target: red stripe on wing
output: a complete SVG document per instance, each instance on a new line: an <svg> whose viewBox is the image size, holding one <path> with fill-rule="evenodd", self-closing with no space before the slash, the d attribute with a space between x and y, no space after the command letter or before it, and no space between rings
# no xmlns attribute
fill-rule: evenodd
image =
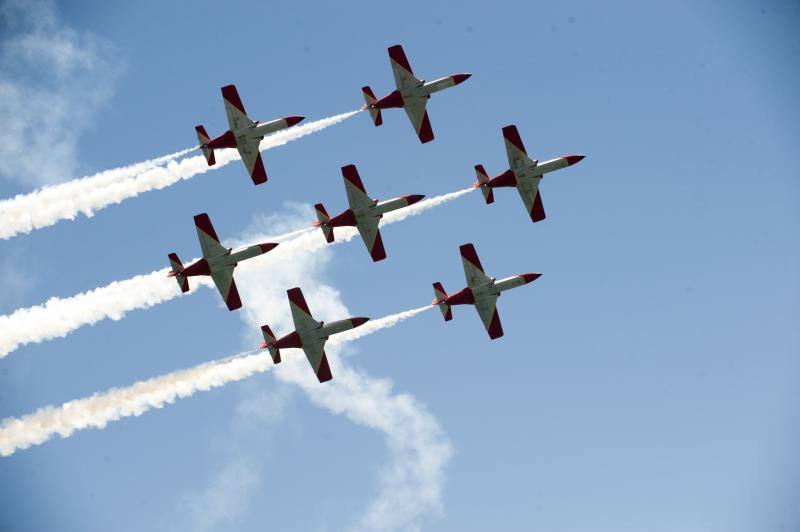
<svg viewBox="0 0 800 532"><path fill-rule="evenodd" d="M403 49L401 45L395 45L387 49L390 59L406 70L413 75L412 69L407 59Z"/></svg>
<svg viewBox="0 0 800 532"><path fill-rule="evenodd" d="M210 237L219 243L219 239L210 220L209 216L205 212L194 216L194 220L196 227L200 229Z"/></svg>
<svg viewBox="0 0 800 532"><path fill-rule="evenodd" d="M251 178L254 184L257 185L267 182L268 179L267 176L260 152L256 158L253 169L251 174Z"/></svg>
<svg viewBox="0 0 800 532"><path fill-rule="evenodd" d="M503 336L504 333L502 327L496 308L493 313L492 319L489 326L488 331L490 339L496 339Z"/></svg>
<svg viewBox="0 0 800 532"><path fill-rule="evenodd" d="M342 174L344 178L365 194L366 194L365 188L360 178L359 174L355 165L351 164L345 166L341 168Z"/></svg>
<svg viewBox="0 0 800 532"><path fill-rule="evenodd" d="M421 143L426 143L434 139L434 135L429 119L427 111L425 111L423 117L418 134Z"/></svg>
<svg viewBox="0 0 800 532"><path fill-rule="evenodd" d="M502 128L504 139L510 142L520 150L527 154L526 150L515 125L510 125Z"/></svg>
<svg viewBox="0 0 800 532"><path fill-rule="evenodd" d="M298 286L288 290L287 293L290 302L296 306L304 312L310 316L311 314L307 304L301 290Z"/></svg>
<svg viewBox="0 0 800 532"><path fill-rule="evenodd" d="M384 259L387 257L382 240L381 234L378 229L371 251L370 249L370 254L374 262L376 262Z"/></svg>
<svg viewBox="0 0 800 532"><path fill-rule="evenodd" d="M484 271L479 258L474 247L472 243L467 243L459 247L461 255L464 259L468 260L471 264L482 272Z"/></svg>
<svg viewBox="0 0 800 532"><path fill-rule="evenodd" d="M237 108L240 112L246 115L247 114L242 103L235 85L230 85L226 86L221 89L223 97L226 100L232 105Z"/></svg>
<svg viewBox="0 0 800 532"><path fill-rule="evenodd" d="M232 311L242 307L242 303L234 280L231 278L231 282L226 300L226 304L229 310Z"/></svg>
<svg viewBox="0 0 800 532"><path fill-rule="evenodd" d="M537 189L537 194L531 209L530 216L533 223L538 222L544 220L546 216L545 213L541 197L541 193Z"/></svg>
<svg viewBox="0 0 800 532"><path fill-rule="evenodd" d="M321 362L316 374L320 383L329 381L333 378L329 364L327 358L326 353L323 351Z"/></svg>

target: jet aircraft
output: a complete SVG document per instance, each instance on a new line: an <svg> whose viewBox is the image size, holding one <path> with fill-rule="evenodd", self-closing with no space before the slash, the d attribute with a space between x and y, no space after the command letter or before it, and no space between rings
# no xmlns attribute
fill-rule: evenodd
<svg viewBox="0 0 800 532"><path fill-rule="evenodd" d="M216 163L214 150L225 148L237 148L242 160L248 171L254 184L258 185L267 181L267 175L264 167L259 149L259 145L264 136L290 127L303 120L304 116L289 116L263 123L251 120L247 115L235 85L227 85L221 89L225 108L230 129L214 139L210 138L202 124L195 127L200 147L210 167Z"/></svg>
<svg viewBox="0 0 800 532"><path fill-rule="evenodd" d="M539 184L545 173L561 169L575 164L583 159L584 155L569 155L549 160L542 163L528 156L515 125L509 125L502 129L510 169L490 179L482 165L475 165L475 171L478 179L473 188L480 188L487 204L494 203L493 189L501 187L516 187L531 219L534 223L545 219L545 213L539 189Z"/></svg>
<svg viewBox="0 0 800 532"><path fill-rule="evenodd" d="M296 287L287 291L295 331L277 340L269 326L264 324L261 328L264 340L260 345L261 350L267 348L275 364L281 362L280 348L302 348L320 383L328 381L332 379L331 371L324 348L325 343L331 335L337 334L357 327L367 322L370 318L362 317L355 317L327 323L318 321L313 318L300 288Z"/></svg>
<svg viewBox="0 0 800 532"><path fill-rule="evenodd" d="M409 206L421 200L424 195L407 195L381 202L368 196L355 166L351 164L341 168L346 192L350 208L331 218L321 203L315 205L318 221L313 225L321 228L328 243L332 243L334 239L334 228L344 226L356 226L374 262L386 259L386 254L379 229L379 221L386 213Z"/></svg>
<svg viewBox="0 0 800 532"><path fill-rule="evenodd" d="M467 283L467 287L451 295L447 294L440 282L433 283L435 298L431 305L438 306L446 322L452 319L452 306L468 304L474 305L491 339L496 339L504 335L496 306L496 301L502 292L532 282L542 275L538 273L527 273L513 276L497 281L495 277L489 277L485 274L473 244L467 243L459 247Z"/></svg>
<svg viewBox="0 0 800 532"><path fill-rule="evenodd" d="M428 82L415 77L401 45L393 45L388 51L397 89L378 100L369 86L362 87L362 92L366 103L363 108L368 110L376 127L382 124L381 109L403 107L421 142L425 143L433 140L434 136L426 110L426 104L432 94L459 84L471 77L470 73L455 74Z"/></svg>
<svg viewBox="0 0 800 532"><path fill-rule="evenodd" d="M265 243L252 245L235 252L230 248L226 248L222 246L207 214L203 213L193 216L203 257L185 268L175 252L168 255L172 270L168 273L168 277L174 277L183 293L189 291L188 277L195 276L210 276L230 311L240 308L242 305L233 276L233 271L239 262L267 253L278 245L277 243Z"/></svg>

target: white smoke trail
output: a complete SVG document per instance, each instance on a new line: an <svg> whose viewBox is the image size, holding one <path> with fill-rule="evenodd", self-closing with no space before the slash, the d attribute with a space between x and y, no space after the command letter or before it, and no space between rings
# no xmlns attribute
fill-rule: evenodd
<svg viewBox="0 0 800 532"><path fill-rule="evenodd" d="M57 434L64 438L71 436L75 431L90 428L104 428L108 423L125 417L138 416L148 411L190 396L199 391L207 391L270 369L272 365L269 355L263 352L251 351L135 383L127 388L115 388L81 399L70 401L60 405L43 407L31 414L17 418L6 418L0 424L0 456L9 456L17 450L43 443ZM428 306L370 321L360 327L365 329L357 338L391 326L433 307Z"/></svg>
<svg viewBox="0 0 800 532"><path fill-rule="evenodd" d="M66 298L52 298L42 305L19 309L8 315L0 316L0 359L21 346L31 343L37 343L65 336L83 326L94 324L105 319L119 320L129 311L151 307L183 295L172 280L167 277L168 268L120 281ZM248 238L248 243L278 241L295 235L267 254L255 260L241 262L236 271L246 271L254 268L267 269L276 262L294 257L299 253L324 248L327 244L319 232L305 228L277 237L257 235ZM423 200L406 208L391 212L384 216L382 226L398 222L465 195L474 189L470 188ZM336 228L336 242L347 242L359 233L352 227ZM208 277L191 277L192 292L198 286L214 286Z"/></svg>
<svg viewBox="0 0 800 532"><path fill-rule="evenodd" d="M80 212L89 218L97 211L148 191L162 189L181 181L223 166L240 158L237 149L220 150L216 157L216 165L209 168L204 157L200 155L174 161L175 157L188 153L189 149L154 160L51 187L47 187L0 202L0 239L7 239L19 234L50 226L62 220L73 220ZM336 124L360 112L356 110L292 127L268 136L258 146L261 151L281 146L287 143ZM159 165L167 161L166 167Z"/></svg>
<svg viewBox="0 0 800 532"><path fill-rule="evenodd" d="M52 298L43 304L18 310L9 315L0 316L0 359L23 345L40 342L64 336L85 325L92 325L103 319L120 320L131 310L147 308L183 295L177 288L174 279L168 278L169 267L121 281L116 281L104 286L66 298ZM273 237L266 237L261 241L280 242L307 232L312 228L306 228ZM213 287L213 283L209 277L194 277L190 279L191 294L199 286Z"/></svg>
<svg viewBox="0 0 800 532"><path fill-rule="evenodd" d="M85 206L80 200L93 191L135 176L187 154L197 148L188 148L167 155L131 165L104 171L94 175L76 179L60 184L43 187L26 194L21 194L9 199L0 201L0 239L8 239L20 233L27 233L45 225L38 225L38 220L53 217L53 211L60 212L63 218L73 219L80 211L91 217L92 211L85 212ZM70 206L63 205L64 201L72 202Z"/></svg>

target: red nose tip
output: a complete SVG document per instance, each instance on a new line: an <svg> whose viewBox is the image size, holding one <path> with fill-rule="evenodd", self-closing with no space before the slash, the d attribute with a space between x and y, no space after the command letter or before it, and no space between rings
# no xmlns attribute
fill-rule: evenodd
<svg viewBox="0 0 800 532"><path fill-rule="evenodd" d="M564 157L567 161L569 167L570 166L579 162L584 159L585 156L581 155L569 155Z"/></svg>
<svg viewBox="0 0 800 532"><path fill-rule="evenodd" d="M290 116L283 118L286 122L288 127L290 127L296 124L305 119L305 117L303 116Z"/></svg>
<svg viewBox="0 0 800 532"><path fill-rule="evenodd" d="M456 74L452 76L453 79L455 84L457 85L461 83L471 77L472 73L462 73L460 74Z"/></svg>
<svg viewBox="0 0 800 532"><path fill-rule="evenodd" d="M416 203L423 199L426 196L422 195L407 195L405 197L408 203L408 205L411 205Z"/></svg>
<svg viewBox="0 0 800 532"><path fill-rule="evenodd" d="M521 275L525 281L526 285L527 284L534 281L539 278L542 274L538 273L526 273Z"/></svg>
<svg viewBox="0 0 800 532"><path fill-rule="evenodd" d="M268 345L266 341L260 342L259 349L263 349L267 348Z"/></svg>
<svg viewBox="0 0 800 532"><path fill-rule="evenodd" d="M266 253L278 246L278 243L261 243L263 244L258 244L259 248L261 249L262 253Z"/></svg>
<svg viewBox="0 0 800 532"><path fill-rule="evenodd" d="M354 328L362 325L367 322L371 318L363 317L354 317L356 318L351 318L350 320Z"/></svg>

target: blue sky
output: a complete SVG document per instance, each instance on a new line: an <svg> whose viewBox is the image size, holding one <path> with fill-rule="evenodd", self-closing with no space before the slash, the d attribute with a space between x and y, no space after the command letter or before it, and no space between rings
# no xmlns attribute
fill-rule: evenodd
<svg viewBox="0 0 800 532"><path fill-rule="evenodd" d="M261 281L279 283L308 275L301 287L334 286L341 296L308 298L312 308L378 317L429 303L435 279L454 292L465 284L456 246L472 241L491 276L539 270L541 279L499 300L506 337L491 343L471 308L456 308L449 324L433 311L348 345L343 363L367 379L391 379L393 397L413 397L409 409L438 427L434 439L449 455L428 480L437 493L421 504L399 484L382 499L391 467L419 460L383 433L319 405L327 401L267 373L95 430L84 431L0 459L0 530L254 530L336 530L360 527L376 499L409 516L396 527L441 530L796 530L799 481L800 223L797 138L800 131L798 2L557 3L459 3L459 7L411 1L401 5L358 2L328 4L175 2L34 4L23 9L3 4L0 117L4 120L0 198L192 146L196 123L215 135L226 128L219 87L235 82L250 115L263 120L296 113L315 119L358 108L362 84L384 95L393 85L385 47L401 42L417 75L427 79L457 72L473 72L468 82L433 97L428 108L437 140L421 146L401 110L387 111L379 129L363 114L263 155L271 182L255 189L238 162L77 220L0 242L1 313L159 269L171 250L187 258L199 253L190 216L206 211L223 239L235 239L254 229L295 228L306 206L321 201L337 212L346 206L339 166L355 163L371 195L441 194L469 186L477 162L494 175L507 168L500 127L516 123L531 156L542 159L575 152L588 156L581 164L545 177L541 190L548 219L533 226L513 190L499 190L492 206L473 194L383 230L389 260L374 265L358 241L340 244L278 272L263 271ZM246 314L286 313L285 301L229 314L211 289L79 330L64 339L23 347L0 361L0 417L14 416L242 351L259 342ZM20 54L17 44L35 36L50 53ZM240 280L245 307L260 297L251 278Z"/></svg>

